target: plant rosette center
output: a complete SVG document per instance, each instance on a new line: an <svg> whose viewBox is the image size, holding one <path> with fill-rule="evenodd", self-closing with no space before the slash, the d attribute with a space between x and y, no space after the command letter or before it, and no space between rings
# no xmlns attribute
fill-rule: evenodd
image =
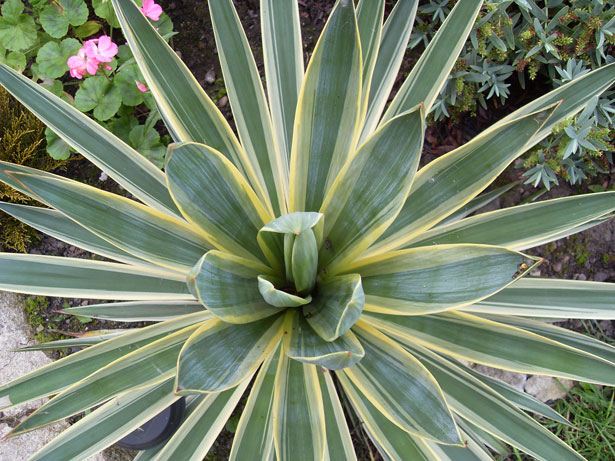
<svg viewBox="0 0 615 461"><path fill-rule="evenodd" d="M319 261L319 252L324 252L331 248L330 242L323 237L324 215L316 212L295 212L275 219L260 229L257 242L272 267L267 267L249 259L216 250L210 251L203 256L187 277L189 288L201 303L222 321L241 324L255 322L271 316L285 313L286 331L292 328L291 342L332 343L333 349L342 344L351 345L357 341L348 330L356 323L360 316L365 302L360 274L347 274L328 277L326 269ZM331 356L316 361L321 365L334 369L350 366L361 359L363 352L357 342L354 348L343 347Z"/></svg>

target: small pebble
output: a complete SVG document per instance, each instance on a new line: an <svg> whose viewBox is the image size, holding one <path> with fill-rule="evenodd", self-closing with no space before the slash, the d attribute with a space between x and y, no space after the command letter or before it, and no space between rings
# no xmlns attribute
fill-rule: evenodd
<svg viewBox="0 0 615 461"><path fill-rule="evenodd" d="M217 104L219 108L222 108L226 106L228 102L228 97L225 95L219 99Z"/></svg>
<svg viewBox="0 0 615 461"><path fill-rule="evenodd" d="M602 282L606 281L609 277L609 275L605 272L600 271L602 272L597 272L594 277L594 280L598 282Z"/></svg>
<svg viewBox="0 0 615 461"><path fill-rule="evenodd" d="M560 262L558 262L552 265L553 272L561 272L562 270L562 263Z"/></svg>
<svg viewBox="0 0 615 461"><path fill-rule="evenodd" d="M99 181L103 182L107 180L108 179L108 175L104 172L101 172L101 173L99 177Z"/></svg>
<svg viewBox="0 0 615 461"><path fill-rule="evenodd" d="M579 273L580 274L575 274L573 277L574 280L579 280L583 281L587 280L587 278L585 274Z"/></svg>
<svg viewBox="0 0 615 461"><path fill-rule="evenodd" d="M215 82L216 76L215 72L212 70L211 70L206 73L205 80L208 84L212 84Z"/></svg>

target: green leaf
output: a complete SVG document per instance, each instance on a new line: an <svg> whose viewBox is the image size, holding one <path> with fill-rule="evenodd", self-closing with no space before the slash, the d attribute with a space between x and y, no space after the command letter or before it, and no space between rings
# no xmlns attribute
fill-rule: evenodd
<svg viewBox="0 0 615 461"><path fill-rule="evenodd" d="M108 22L111 27L115 28L119 28L120 24L114 10L113 5L111 0L92 0L92 6L96 15L101 18Z"/></svg>
<svg viewBox="0 0 615 461"><path fill-rule="evenodd" d="M609 385L615 382L615 368L610 362L579 350L561 344L548 338L513 327L468 314L455 312L449 312L423 316L392 316L374 313L364 314L364 318L371 324L402 341L418 344L454 357L516 372L532 374L541 374Z"/></svg>
<svg viewBox="0 0 615 461"><path fill-rule="evenodd" d="M303 82L295 117L295 128L291 155L289 211L316 211L320 209L324 197L346 160L352 155L357 141L361 91L361 53L353 1L341 0L336 5L320 37L313 53Z"/></svg>
<svg viewBox="0 0 615 461"><path fill-rule="evenodd" d="M371 84L372 76L380 49L381 41L382 25L384 17L385 4L384 0L379 0L375 1L360 1L357 7L356 13L362 54L363 74L362 72L362 110L367 111L368 100ZM407 4L411 2L398 2L398 4ZM412 17L411 22L414 22Z"/></svg>
<svg viewBox="0 0 615 461"><path fill-rule="evenodd" d="M86 79L77 91L75 95L75 105L80 111L85 112L94 109L94 117L98 120L103 121L108 119L115 115L121 106L122 100L121 94L118 88L104 76L94 76Z"/></svg>
<svg viewBox="0 0 615 461"><path fill-rule="evenodd" d="M333 460L343 460L352 461L357 459L349 430L347 425L346 420L338 394L330 373L325 370L319 370L318 376L323 403L323 407L325 416L326 440L326 449L328 453L328 459Z"/></svg>
<svg viewBox="0 0 615 461"><path fill-rule="evenodd" d="M92 20L86 22L78 27L76 27L74 33L76 37L81 39L89 37L95 34L102 29L102 24L97 21Z"/></svg>
<svg viewBox="0 0 615 461"><path fill-rule="evenodd" d="M15 22L18 21L23 12L24 8L24 3L20 0L6 0L3 4L1 8L2 18L6 20Z"/></svg>
<svg viewBox="0 0 615 461"><path fill-rule="evenodd" d="M288 165L286 155L279 151L275 142L269 109L256 64L252 55L249 44L236 11L231 0L222 0L208 3L222 71L238 133L252 168L256 173L260 184L269 199L263 202L272 204L274 216L287 213Z"/></svg>
<svg viewBox="0 0 615 461"><path fill-rule="evenodd" d="M164 174L137 152L111 134L85 114L56 97L29 79L5 67L0 64L0 82L30 110L69 144L100 168L123 187L137 198L153 208L172 215L179 214L167 190Z"/></svg>
<svg viewBox="0 0 615 461"><path fill-rule="evenodd" d="M415 106L420 103L424 104L425 114L429 113L435 100L446 81L464 45L482 5L482 0L467 0L456 5L439 28L436 34L409 74L385 113L380 123L384 123L393 117Z"/></svg>
<svg viewBox="0 0 615 461"><path fill-rule="evenodd" d="M324 224L324 233L330 244L320 255L319 265L327 267L328 272L337 273L348 262L355 259L385 232L402 208L410 190L419 161L424 130L422 109L419 107L395 118L385 125L366 142L342 169L326 195L320 211L325 215ZM382 164L387 164L387 174L383 174L381 168Z"/></svg>
<svg viewBox="0 0 615 461"><path fill-rule="evenodd" d="M440 384L453 410L480 428L514 446L544 461L559 460L579 460L584 458L577 454L561 440L534 420L530 415L526 414L490 388L452 362L442 358L424 348L413 345L413 341L403 341L408 345L409 350L431 371Z"/></svg>
<svg viewBox="0 0 615 461"><path fill-rule="evenodd" d="M0 253L0 289L35 295L81 298L103 299L144 300L161 299L189 300L193 298L180 275L174 277L167 272L135 266L74 258L6 253Z"/></svg>
<svg viewBox="0 0 615 461"><path fill-rule="evenodd" d="M47 127L45 130L46 140L46 148L49 155L53 158L57 160L65 160L69 158L71 153L71 149L69 144L62 139L51 129Z"/></svg>
<svg viewBox="0 0 615 461"><path fill-rule="evenodd" d="M439 226L421 235L409 243L407 247L461 243L471 243L504 246L511 249L522 250L546 243L559 237L561 233L569 231L607 214L615 209L615 192L603 192L555 199L498 210L463 219L450 224Z"/></svg>
<svg viewBox="0 0 615 461"><path fill-rule="evenodd" d="M460 437L457 428L438 383L425 367L413 356L396 343L365 323L360 321L352 330L357 336L365 350L365 357L353 367L344 369L339 373L344 373L370 402L374 405L391 421L402 429L414 435L445 444L461 444Z"/></svg>
<svg viewBox="0 0 615 461"><path fill-rule="evenodd" d="M152 263L186 274L211 245L183 221L152 209L135 201L70 180L22 173L12 173L38 200L55 208L98 236L127 252ZM120 234L117 229L123 229Z"/></svg>
<svg viewBox="0 0 615 461"><path fill-rule="evenodd" d="M15 70L19 72L23 72L26 67L27 62L26 61L26 57L23 53L19 52L11 52L6 55L6 57L0 55L0 61L6 64Z"/></svg>
<svg viewBox="0 0 615 461"><path fill-rule="evenodd" d="M0 202L0 210L5 212L40 231L55 238L96 254L128 264L141 266L145 265L152 267L145 261L123 251L79 225L56 210L44 208Z"/></svg>
<svg viewBox="0 0 615 461"><path fill-rule="evenodd" d="M136 329L114 329L112 330L96 330L83 333L74 338L47 342L21 348L14 352L45 350L56 350L64 348L82 348L98 344L134 331Z"/></svg>
<svg viewBox="0 0 615 461"><path fill-rule="evenodd" d="M482 314L499 314L534 317L559 318L602 319L615 319L615 285L608 283L568 280L529 278L524 278L494 295L476 304L464 307L464 310Z"/></svg>
<svg viewBox="0 0 615 461"><path fill-rule="evenodd" d="M115 74L113 79L114 85L118 87L122 96L122 101L124 105L131 106L137 106L143 102L143 93L138 88L135 81L144 82L144 78L136 64L130 64L130 65L123 67L120 71Z"/></svg>
<svg viewBox="0 0 615 461"><path fill-rule="evenodd" d="M13 434L18 435L46 425L73 415L102 403L126 391L136 388L148 386L161 381L165 381L174 376L180 350L187 339L201 324L197 324L185 328L128 353L72 385L55 396L22 422L14 429Z"/></svg>
<svg viewBox="0 0 615 461"><path fill-rule="evenodd" d="M304 298L297 296L275 288L274 282L279 286L282 286L282 280L272 277L258 275L258 288L264 300L269 304L276 307L298 307L310 303L312 299L310 295L308 295Z"/></svg>
<svg viewBox="0 0 615 461"><path fill-rule="evenodd" d="M268 96L273 124L273 128L282 162L288 169L292 142L294 118L304 73L303 54L298 6L297 2L281 2L273 0L261 1L260 8L264 65Z"/></svg>
<svg viewBox="0 0 615 461"><path fill-rule="evenodd" d="M418 171L404 206L392 224L375 244L368 251L369 255L376 254L404 247L411 239L433 226L468 202L483 190L516 158L526 150L526 143L541 127L553 109L548 109L542 113L534 113L495 128L489 128L471 141L430 163Z"/></svg>
<svg viewBox="0 0 615 461"><path fill-rule="evenodd" d="M48 42L39 49L37 56L37 61L40 73L45 76L53 79L61 77L65 74L68 69L67 61L70 56L76 55L81 46L79 42L71 37L63 40L59 45L57 42Z"/></svg>
<svg viewBox="0 0 615 461"><path fill-rule="evenodd" d="M216 316L226 322L233 323L248 323L274 315L280 312L281 308L267 303L261 294L257 277L261 274L269 272L267 267L256 262L218 251L213 250L206 253L194 267L188 276L188 282L193 292L200 302Z"/></svg>
<svg viewBox="0 0 615 461"><path fill-rule="evenodd" d="M149 301L117 302L100 304L92 304L80 307L65 308L60 311L65 314L86 316L94 318L119 322L159 322L173 319L182 316L194 313L203 312L204 309L202 305L196 302L183 301L171 301L157 300L153 302Z"/></svg>
<svg viewBox="0 0 615 461"><path fill-rule="evenodd" d="M112 0L122 26L123 33L146 80L147 85L157 102L157 106L163 119L175 142L195 142L204 144L219 152L231 161L247 179L257 195L266 207L269 201L264 192L247 156L224 117L187 68L144 16L132 0Z"/></svg>
<svg viewBox="0 0 615 461"><path fill-rule="evenodd" d="M179 460L199 460L204 459L222 429L244 393L251 379L247 379L236 388L213 394L208 394L192 413L184 420L182 424L159 452L158 459Z"/></svg>
<svg viewBox="0 0 615 461"><path fill-rule="evenodd" d="M285 353L281 353L275 381L273 409L273 429L276 458L282 461L307 461L324 459L326 443L325 424L325 419L322 396L317 375L317 367L313 365L299 362L288 358Z"/></svg>
<svg viewBox="0 0 615 461"><path fill-rule="evenodd" d="M500 247L477 245L438 245L388 253L378 256L357 261L347 268L347 272L360 273L365 297L365 311L396 315L417 315L431 313L459 307L484 299L510 284L518 277L532 269L535 258Z"/></svg>
<svg viewBox="0 0 615 461"><path fill-rule="evenodd" d="M266 461L270 460L274 450L273 441L273 409L274 387L280 355L281 347L278 347L275 353L270 354L263 363L255 380L244 408L234 437L229 460L234 461L248 459Z"/></svg>
<svg viewBox="0 0 615 461"><path fill-rule="evenodd" d="M83 0L58 0L44 7L40 15L40 21L43 28L49 35L55 38L61 38L67 35L69 25L76 26L80 26L86 22L89 14L88 8Z"/></svg>
<svg viewBox="0 0 615 461"><path fill-rule="evenodd" d="M181 394L196 392L219 392L234 387L252 374L267 356L274 352L282 334L282 315L239 325L231 324L216 320L207 323L193 334L186 342L180 354L176 382L176 393Z"/></svg>
<svg viewBox="0 0 615 461"><path fill-rule="evenodd" d="M377 58L373 70L371 83L369 87L369 97L367 103L367 110L359 144L363 143L373 132L381 116L398 74L407 47L415 17L418 4L418 0L406 0L397 2L387 18L378 45ZM362 4L370 5L378 2L363 0ZM362 13L359 17L361 27L361 18Z"/></svg>
<svg viewBox="0 0 615 461"><path fill-rule="evenodd" d="M212 317L210 313L204 311L136 330L71 354L1 386L0 387L0 409L57 393L120 358L137 349L191 325L208 320Z"/></svg>
<svg viewBox="0 0 615 461"><path fill-rule="evenodd" d="M184 143L171 146L167 155L166 173L169 190L178 207L189 222L211 241L219 249L246 258L267 262L257 242L257 231L272 218L257 197L241 174L228 159L210 147L194 143Z"/></svg>
<svg viewBox="0 0 615 461"><path fill-rule="evenodd" d="M343 388L355 411L365 426L371 439L375 444L379 452L390 459L407 459L415 461L433 461L434 459L425 445L424 439L420 437L414 437L389 420L380 410L375 407L365 395L361 393L352 381L340 372L337 376Z"/></svg>
<svg viewBox="0 0 615 461"><path fill-rule="evenodd" d="M318 290L311 303L303 308L303 313L311 328L321 337L327 341L332 341L347 332L360 317L365 299L361 283L361 277L357 274L350 274L321 280L318 285Z"/></svg>
<svg viewBox="0 0 615 461"><path fill-rule="evenodd" d="M309 229L302 232L294 238L291 261L292 275L297 292L304 295L311 292L316 281L318 261L318 245L313 229Z"/></svg>
<svg viewBox="0 0 615 461"><path fill-rule="evenodd" d="M352 332L348 331L333 341L326 341L312 330L301 314L295 309L288 309L284 327L284 347L287 354L290 358L302 362L321 366L328 369L337 370L354 365L364 356L364 351L360 343Z"/></svg>
<svg viewBox="0 0 615 461"><path fill-rule="evenodd" d="M69 428L33 455L32 460L46 460L59 459L75 461L91 456L109 446L135 430L176 401L179 397L173 394L173 379L145 388L139 389L126 393L113 399Z"/></svg>
<svg viewBox="0 0 615 461"><path fill-rule="evenodd" d="M14 12L23 7L23 3L19 0L7 0L2 7L2 11L5 11L4 5L9 6L8 10L12 12L8 17L4 15L0 19L0 44L7 49L11 51L20 51L28 49L35 43L37 35L37 30L34 20L31 16L23 14L13 15Z"/></svg>
<svg viewBox="0 0 615 461"><path fill-rule="evenodd" d="M131 146L155 165L161 169L163 165L166 148L160 140L160 135L155 128L144 125L140 125L133 127L129 134L129 141Z"/></svg>

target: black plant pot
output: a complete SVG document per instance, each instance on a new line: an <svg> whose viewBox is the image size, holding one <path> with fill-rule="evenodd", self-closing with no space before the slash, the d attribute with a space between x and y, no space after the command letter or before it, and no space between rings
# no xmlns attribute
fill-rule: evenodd
<svg viewBox="0 0 615 461"><path fill-rule="evenodd" d="M125 449L136 450L145 450L156 446L168 440L181 424L185 409L185 398L181 398L170 406L148 421L134 431L118 441L115 445Z"/></svg>

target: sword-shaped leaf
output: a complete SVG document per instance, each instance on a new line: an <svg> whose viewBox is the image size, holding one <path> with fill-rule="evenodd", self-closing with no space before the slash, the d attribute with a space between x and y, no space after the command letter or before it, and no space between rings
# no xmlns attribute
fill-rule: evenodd
<svg viewBox="0 0 615 461"><path fill-rule="evenodd" d="M143 328L92 346L60 359L19 378L0 386L0 409L19 404L57 393L125 355L130 352L184 328L211 319L211 314L207 312L202 312Z"/></svg>
<svg viewBox="0 0 615 461"><path fill-rule="evenodd" d="M194 299L180 274L171 276L168 272L136 266L75 258L7 253L0 253L0 290L9 290L21 293L49 296L80 298L124 300L147 300L162 299L171 300L189 300Z"/></svg>
<svg viewBox="0 0 615 461"><path fill-rule="evenodd" d="M372 77L380 50L385 6L384 0L360 0L356 10L357 22L361 47L363 68L362 77L362 87L361 108L363 115L367 110ZM363 122L364 115L360 118ZM400 3L409 3L407 2L397 2Z"/></svg>
<svg viewBox="0 0 615 461"><path fill-rule="evenodd" d="M176 142L195 142L205 144L219 152L232 162L250 183L261 199L266 198L248 158L221 112L204 91L188 69L139 10L136 4L129 0L112 0L124 35L154 97L161 115Z"/></svg>
<svg viewBox="0 0 615 461"><path fill-rule="evenodd" d="M361 278L357 273L329 278L318 283L318 292L310 303L303 308L303 315L313 330L322 338L327 341L333 341L351 328L361 315L365 299L361 283Z"/></svg>
<svg viewBox="0 0 615 461"><path fill-rule="evenodd" d="M34 197L48 204L105 240L125 251L156 265L171 269L185 274L211 246L207 240L198 234L184 221L167 215L132 200L73 181L21 173L13 173L14 177L21 181Z"/></svg>
<svg viewBox="0 0 615 461"><path fill-rule="evenodd" d="M445 354L490 366L517 372L533 374L541 374L609 385L615 384L615 368L611 362L536 334L517 328L460 312L448 312L422 316L392 316L375 313L364 314L366 321L402 341L408 341L412 344L416 343Z"/></svg>
<svg viewBox="0 0 615 461"><path fill-rule="evenodd" d="M318 211L325 195L345 162L353 153L358 137L358 123L360 114L361 80L362 69L360 43L353 2L349 0L340 0L335 7L319 39L307 69L297 106L291 155L289 211Z"/></svg>
<svg viewBox="0 0 615 461"><path fill-rule="evenodd" d="M382 123L420 103L424 104L425 114L429 113L436 98L447 79L467 39L482 5L482 0L467 0L456 4L413 68L382 118Z"/></svg>
<svg viewBox="0 0 615 461"><path fill-rule="evenodd" d="M242 145L246 152L252 168L255 172L262 188L268 195L264 203L273 205L273 214L280 216L286 212L286 194L288 186L287 157L279 150L275 142L269 109L256 64L232 0L221 0L208 3L220 61L235 123Z"/></svg>
<svg viewBox="0 0 615 461"><path fill-rule="evenodd" d="M508 443L544 461L559 460L579 460L584 459L557 437L537 422L530 416L519 409L489 387L450 361L442 358L422 347L413 345L411 341L403 341L409 346L409 350L431 371L441 385L452 408L457 413L483 429Z"/></svg>
<svg viewBox="0 0 615 461"><path fill-rule="evenodd" d="M33 455L30 459L38 461L60 459L68 461L77 461L85 459L111 445L138 428L180 398L173 394L173 380L169 379L153 386L128 392L113 399L85 417L58 436Z"/></svg>
<svg viewBox="0 0 615 461"><path fill-rule="evenodd" d="M615 284L585 281L538 278L523 278L500 292L478 303L463 308L464 311L473 312L479 314L490 314L511 315L533 317L587 319L615 319Z"/></svg>
<svg viewBox="0 0 615 461"><path fill-rule="evenodd" d="M199 461L203 460L231 415L249 384L251 380L247 379L236 387L219 393L207 394L201 402L182 423L182 424L158 453L157 459L165 460Z"/></svg>
<svg viewBox="0 0 615 461"><path fill-rule="evenodd" d="M423 114L420 106L391 120L375 133L344 166L326 195L320 212L324 214L324 234L328 240L329 245L321 252L319 264L326 267L329 272L334 273L347 262L353 260L382 235L394 220L403 206L413 181L418 164L423 140ZM381 166L387 163L387 173L383 174Z"/></svg>
<svg viewBox="0 0 615 461"><path fill-rule="evenodd" d="M133 265L150 265L150 264L116 247L55 210L45 208L0 202L0 209L30 226L57 239L99 255L125 263Z"/></svg>
<svg viewBox="0 0 615 461"><path fill-rule="evenodd" d="M279 151L282 158L282 163L287 170L290 162L290 154L292 143L295 112L304 73L303 55L298 6L297 2L290 2L282 0L266 0L261 2L260 8L264 67L267 85L267 91L274 131Z"/></svg>
<svg viewBox="0 0 615 461"><path fill-rule="evenodd" d="M253 373L267 356L273 353L283 332L281 328L283 317L279 316L238 325L227 323L217 320L205 324L190 337L182 349L178 362L178 368L176 380L176 392L180 394L199 392L219 392L234 387Z"/></svg>
<svg viewBox="0 0 615 461"><path fill-rule="evenodd" d="M74 338L46 342L20 348L11 352L23 352L41 350L56 350L66 348L75 348L79 349L101 343L103 342L123 335L134 331L137 329L113 329L109 330L95 330L75 335L74 333L62 332L64 334L73 334Z"/></svg>
<svg viewBox="0 0 615 461"><path fill-rule="evenodd" d="M347 267L348 272L360 273L365 297L364 310L394 315L416 315L436 312L456 308L476 302L489 296L510 284L519 276L530 271L541 260L501 247L478 245L439 245L398 251L360 260Z"/></svg>
<svg viewBox="0 0 615 461"><path fill-rule="evenodd" d="M283 308L272 305L265 301L260 291L258 276L269 271L267 267L258 263L232 255L213 250L203 256L188 276L188 282L192 291L201 303L216 316L226 322L233 323L247 323L274 315L280 312Z"/></svg>
<svg viewBox="0 0 615 461"><path fill-rule="evenodd" d="M307 461L324 459L326 445L325 418L322 396L317 375L317 367L288 358L283 350L280 356L275 382L273 409L273 429L276 458L280 461Z"/></svg>
<svg viewBox="0 0 615 461"><path fill-rule="evenodd" d="M89 117L24 76L14 71L5 65L0 63L0 83L31 111L72 147L86 157L137 198L157 210L174 215L178 212L167 190L163 173L144 157Z"/></svg>
<svg viewBox="0 0 615 461"><path fill-rule="evenodd" d="M615 210L615 192L600 193L561 198L507 208L485 213L431 229L410 242L406 247L417 247L427 245L470 243L504 246L519 251L560 238L561 233L574 229Z"/></svg>
<svg viewBox="0 0 615 461"><path fill-rule="evenodd" d="M99 304L92 304L84 306L68 308L64 308L60 312L67 314L121 322L159 322L173 319L177 317L204 311L204 307L199 302L155 300L157 301L144 301L122 302Z"/></svg>
<svg viewBox="0 0 615 461"><path fill-rule="evenodd" d="M397 2L387 18L382 31L378 52L370 84L367 90L369 94L367 109L359 144L363 143L374 131L379 121L398 74L407 47L415 17L418 4L418 0L406 0ZM362 24L363 9L359 9L359 27L363 37ZM372 0L364 0L361 4L371 5L380 3ZM362 38L361 43L363 49L364 45ZM417 104L423 102L418 100Z"/></svg>
<svg viewBox="0 0 615 461"><path fill-rule="evenodd" d="M413 356L396 343L374 328L360 321L352 329L357 336L365 350L365 355L362 360L352 367L344 369L339 373L344 373L370 402L392 422L407 432L439 443L452 444L461 444L459 434L451 412L446 403L438 383L425 367Z"/></svg>
<svg viewBox="0 0 615 461"><path fill-rule="evenodd" d="M218 249L248 258L266 261L257 241L258 229L273 219L261 204L249 185L228 159L210 147L194 143L183 143L172 147L168 150L166 170L169 189L181 212Z"/></svg>
<svg viewBox="0 0 615 461"><path fill-rule="evenodd" d="M483 190L513 161L525 151L527 140L539 130L553 109L543 112L530 114L504 125L486 130L471 141L428 164L417 173L409 194L401 211L393 223L373 246L367 251L370 255L403 247L417 235L433 226L471 200Z"/></svg>
<svg viewBox="0 0 615 461"><path fill-rule="evenodd" d="M274 387L280 354L281 346L278 346L277 350L265 359L257 376L241 416L233 442L229 459L232 461L250 459L265 461L269 461L274 454L273 435L273 409Z"/></svg>
<svg viewBox="0 0 615 461"><path fill-rule="evenodd" d="M352 461L357 459L353 444L339 397L334 383L330 373L323 370L319 370L318 376L323 403L325 418L326 437L327 443L326 449L329 460L343 460Z"/></svg>
<svg viewBox="0 0 615 461"><path fill-rule="evenodd" d="M336 370L351 366L358 362L364 356L364 351L360 343L352 331L348 331L333 341L326 341L315 332L297 310L289 310L286 315L284 330L284 346L287 354L290 358L302 362L321 366L329 369Z"/></svg>
<svg viewBox="0 0 615 461"><path fill-rule="evenodd" d="M167 379L174 376L179 352L185 340L201 325L197 324L185 328L168 336L164 337L133 351L114 361L64 390L47 402L14 429L13 435L18 435L35 429L76 414L100 404L122 393L137 387L144 387Z"/></svg>

